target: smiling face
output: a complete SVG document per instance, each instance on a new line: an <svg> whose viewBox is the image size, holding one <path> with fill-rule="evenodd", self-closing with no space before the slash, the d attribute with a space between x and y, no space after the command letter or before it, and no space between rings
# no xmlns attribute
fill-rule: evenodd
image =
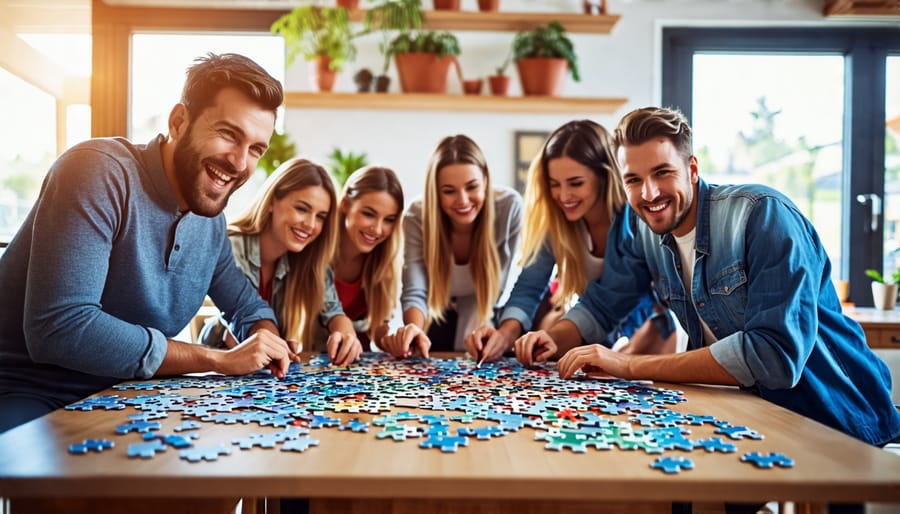
<svg viewBox="0 0 900 514"><path fill-rule="evenodd" d="M280 199L274 199L271 208L271 220L268 230L268 236L280 246L284 251L297 253L302 251L320 235L331 208L331 199L327 190L321 186L310 186L290 192Z"/></svg>
<svg viewBox="0 0 900 514"><path fill-rule="evenodd" d="M660 137L638 145L626 145L619 148L618 155L627 198L630 205L655 233L660 235L670 232L677 236L684 236L694 228L696 221L696 205L695 198L698 182L698 169L696 157L691 156L687 163L668 138Z"/></svg>
<svg viewBox="0 0 900 514"><path fill-rule="evenodd" d="M581 219L594 208L604 208L601 199L601 180L591 169L567 156L557 158L547 161L548 181L550 195L556 204L562 211L569 222L576 221Z"/></svg>
<svg viewBox="0 0 900 514"><path fill-rule="evenodd" d="M474 164L464 163L454 163L442 167L437 174L437 184L440 208L449 218L453 226L459 228L471 226L475 221L484 204L486 192L486 182L484 173L480 167Z"/></svg>
<svg viewBox="0 0 900 514"><path fill-rule="evenodd" d="M219 214L224 209L231 194L246 182L255 169L259 159L268 148L268 142L274 129L275 116L273 112L258 105L243 93L233 88L227 88L220 91L215 102L192 120L182 104L177 105L170 117L170 136L174 142L173 167L170 177L180 209L189 210L199 215L211 217Z"/></svg>
<svg viewBox="0 0 900 514"><path fill-rule="evenodd" d="M376 247L389 238L395 229L400 213L400 207L395 199L387 191L372 191L361 195L357 198L352 200L347 199L343 207L345 216L344 230L346 235L358 252L365 254L372 252Z"/></svg>

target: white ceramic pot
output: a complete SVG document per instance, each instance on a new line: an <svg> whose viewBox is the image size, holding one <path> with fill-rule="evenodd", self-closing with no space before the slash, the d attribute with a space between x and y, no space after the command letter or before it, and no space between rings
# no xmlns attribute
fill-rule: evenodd
<svg viewBox="0 0 900 514"><path fill-rule="evenodd" d="M872 282L871 286L875 308L882 310L893 310L896 304L898 292L898 284L886 284L878 282Z"/></svg>

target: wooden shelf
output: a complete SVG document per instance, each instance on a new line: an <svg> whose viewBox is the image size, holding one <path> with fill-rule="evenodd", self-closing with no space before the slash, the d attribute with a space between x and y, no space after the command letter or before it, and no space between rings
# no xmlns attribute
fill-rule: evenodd
<svg viewBox="0 0 900 514"><path fill-rule="evenodd" d="M612 114L627 102L627 98L592 98L525 96L454 95L399 93L327 93L285 92L285 104L287 108L375 110L440 111L550 114L568 113Z"/></svg>
<svg viewBox="0 0 900 514"><path fill-rule="evenodd" d="M430 30L483 31L497 31L516 32L528 30L547 24L551 21L559 21L569 33L582 33L609 34L619 19L620 15L589 15L578 13L566 13L526 12L528 13L429 10L424 13L423 28ZM350 13L350 19L357 22L362 21L365 15L365 10L355 10Z"/></svg>
<svg viewBox="0 0 900 514"><path fill-rule="evenodd" d="M826 0L824 11L824 15L829 16L855 15L858 16L900 16L900 1L896 0Z"/></svg>

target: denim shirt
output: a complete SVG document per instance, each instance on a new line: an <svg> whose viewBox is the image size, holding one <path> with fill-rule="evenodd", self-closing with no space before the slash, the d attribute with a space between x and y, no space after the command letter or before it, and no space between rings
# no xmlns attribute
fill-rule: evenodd
<svg viewBox="0 0 900 514"><path fill-rule="evenodd" d="M556 261L548 238L544 243L533 261L524 267L518 277L500 317L500 323L508 319L513 319L519 322L524 331L532 330L535 315L541 301L547 293L551 277ZM653 299L648 293L641 301L638 306L628 313L615 330L610 330L605 339L605 344L610 347L620 335L631 337L644 321L655 314ZM608 236L610 241L620 238L624 235L620 229L619 234L609 231ZM597 280L601 275L588 277L589 280Z"/></svg>
<svg viewBox="0 0 900 514"><path fill-rule="evenodd" d="M653 281L657 292L677 316L690 338L689 349L702 347L701 316L718 340L709 347L714 359L743 385L756 391L761 397L870 443L880 446L900 434L900 419L890 397L891 379L887 366L868 348L861 326L844 314L831 280L831 263L813 226L784 195L763 185L708 186L701 178L697 194L696 255L690 298L683 287L680 257L672 234L657 235L629 209L621 219L629 224L633 236L607 253L606 271L600 283L591 283L578 305L565 315L575 323L586 340L599 340Z"/></svg>

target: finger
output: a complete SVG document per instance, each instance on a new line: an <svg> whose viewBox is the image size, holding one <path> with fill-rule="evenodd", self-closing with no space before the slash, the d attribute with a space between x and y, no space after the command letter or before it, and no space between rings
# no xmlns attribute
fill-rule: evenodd
<svg viewBox="0 0 900 514"><path fill-rule="evenodd" d="M326 344L326 348L330 362L334 363L338 347L340 344L340 333L335 332L330 335L328 339Z"/></svg>
<svg viewBox="0 0 900 514"><path fill-rule="evenodd" d="M352 361L351 356L353 349L353 338L345 334L342 334L341 339L341 344L339 345L336 358L340 366L348 366Z"/></svg>
<svg viewBox="0 0 900 514"><path fill-rule="evenodd" d="M430 339L423 333L416 339L416 343L421 353L424 358L430 358L429 353L430 348L431 344Z"/></svg>
<svg viewBox="0 0 900 514"><path fill-rule="evenodd" d="M556 350L554 345L552 345L545 341L539 345L534 348L534 362L542 362L547 360L555 354Z"/></svg>

